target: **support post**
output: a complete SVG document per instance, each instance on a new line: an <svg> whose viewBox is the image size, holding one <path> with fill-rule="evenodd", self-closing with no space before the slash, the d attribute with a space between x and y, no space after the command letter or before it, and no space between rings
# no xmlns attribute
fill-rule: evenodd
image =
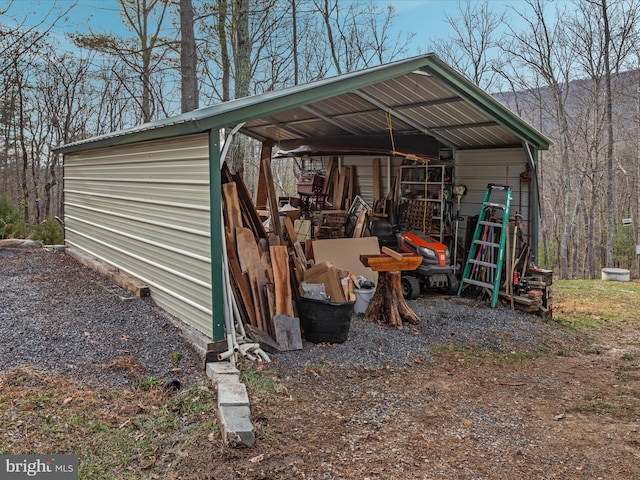
<svg viewBox="0 0 640 480"><path fill-rule="evenodd" d="M212 301L212 338L214 342L221 341L225 339L224 316L224 310L225 298L223 288L223 249L222 242L225 241L223 235L224 228L220 206L222 201L221 186L221 171L220 133L218 129L209 130L209 166L210 196L209 200L210 214L211 293Z"/></svg>
<svg viewBox="0 0 640 480"><path fill-rule="evenodd" d="M278 200L276 196L271 165L271 153L273 144L271 140L268 140L263 143L261 154L261 164L264 176L268 198L269 207L271 218L271 224L273 233L279 238L281 243L283 238L282 231L282 227L279 220Z"/></svg>

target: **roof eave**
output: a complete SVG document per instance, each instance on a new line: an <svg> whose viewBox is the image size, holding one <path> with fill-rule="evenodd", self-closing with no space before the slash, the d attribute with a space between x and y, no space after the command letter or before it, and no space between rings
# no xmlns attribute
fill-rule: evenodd
<svg viewBox="0 0 640 480"><path fill-rule="evenodd" d="M433 54L427 54L356 72L350 73L251 97L246 97L204 108L177 116L56 148L55 152L64 154L87 150L135 143L139 142L199 133L237 125L252 119L258 118L321 101L330 97L346 93L399 76L416 72L436 77L441 83L509 131L535 148L545 150L549 148L551 141L538 131L528 125L489 95L474 85Z"/></svg>
<svg viewBox="0 0 640 480"><path fill-rule="evenodd" d="M325 79L275 92L268 92L257 96L241 98L164 120L142 125L111 134L58 147L53 151L62 154L119 145L124 145L144 141L197 133L236 125L251 119L269 115L285 110L320 101L333 96L348 92L416 70L425 65L426 59L434 54L429 54L398 61L393 63Z"/></svg>
<svg viewBox="0 0 640 480"><path fill-rule="evenodd" d="M422 70L431 75L435 76L456 94L460 96L505 128L538 150L548 150L553 142L543 134L527 124L515 114L501 104L491 96L467 80L436 56L432 55L427 60L427 64Z"/></svg>

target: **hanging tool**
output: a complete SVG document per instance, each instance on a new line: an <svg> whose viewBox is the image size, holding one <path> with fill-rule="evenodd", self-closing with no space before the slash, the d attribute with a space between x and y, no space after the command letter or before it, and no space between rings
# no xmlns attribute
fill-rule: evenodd
<svg viewBox="0 0 640 480"><path fill-rule="evenodd" d="M516 271L516 257L517 237L518 231L520 227L522 219L522 214L516 213L514 217L514 222L513 243L512 247L510 267L507 276L508 276L507 281L510 287L509 292L511 299L511 306L512 310L515 308L514 303L514 286L519 283L519 273L517 276L517 282L515 273Z"/></svg>
<svg viewBox="0 0 640 480"><path fill-rule="evenodd" d="M454 254L453 263L454 273L457 269L457 250L458 234L459 222L462 218L460 216L460 206L461 198L466 194L467 188L465 185L454 185L452 188L452 195L456 198L457 206L455 221L454 249Z"/></svg>

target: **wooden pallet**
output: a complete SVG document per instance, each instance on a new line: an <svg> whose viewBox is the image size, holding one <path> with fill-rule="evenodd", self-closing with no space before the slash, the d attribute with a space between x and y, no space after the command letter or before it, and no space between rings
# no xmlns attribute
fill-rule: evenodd
<svg viewBox="0 0 640 480"><path fill-rule="evenodd" d="M532 313L536 312L542 307L542 303L540 299L534 299L527 296L518 295L514 295L513 297L515 309L516 308L521 311ZM511 295L507 294L504 292L499 292L499 298L509 303L511 302Z"/></svg>
<svg viewBox="0 0 640 480"><path fill-rule="evenodd" d="M432 224L434 207L432 203L419 200L407 200L401 204L400 224L409 230L417 230L428 234L432 229Z"/></svg>

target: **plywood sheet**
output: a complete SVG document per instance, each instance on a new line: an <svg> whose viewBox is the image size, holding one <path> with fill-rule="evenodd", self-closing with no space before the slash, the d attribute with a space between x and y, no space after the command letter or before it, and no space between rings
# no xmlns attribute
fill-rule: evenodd
<svg viewBox="0 0 640 480"><path fill-rule="evenodd" d="M364 266L360 261L359 256L365 254L380 254L380 248L378 242L377 237L364 237L360 238L351 238L329 239L316 240L312 242L314 255L316 263L327 261L331 262L336 267L348 271L355 275L361 275L377 284L378 274L370 268Z"/></svg>

